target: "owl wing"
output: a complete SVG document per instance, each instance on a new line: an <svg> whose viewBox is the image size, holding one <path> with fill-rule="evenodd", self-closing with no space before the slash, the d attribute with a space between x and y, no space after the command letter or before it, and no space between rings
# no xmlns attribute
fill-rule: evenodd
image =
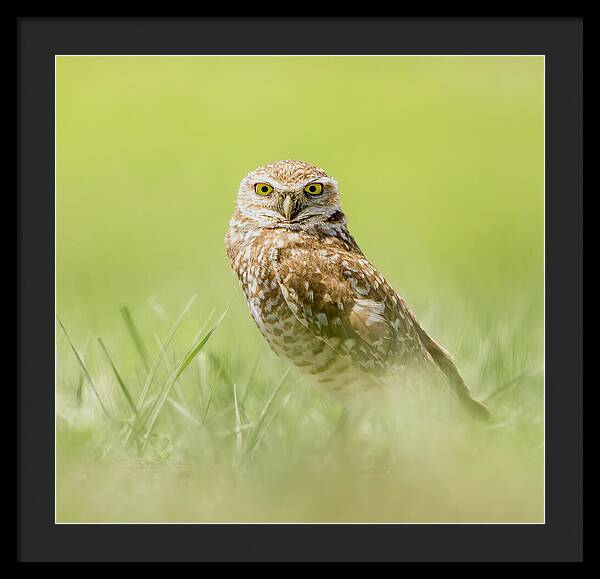
<svg viewBox="0 0 600 579"><path fill-rule="evenodd" d="M352 364L379 375L421 362L437 368L446 376L449 385L472 416L480 420L488 420L490 413L486 406L473 397L448 352L425 331L405 302L382 277L359 250L316 245L312 248L281 250L275 262L276 279L287 304L301 324L340 355L351 360Z"/></svg>
<svg viewBox="0 0 600 579"><path fill-rule="evenodd" d="M423 348L416 327L405 303L360 252L343 250L338 247L325 247L321 245L314 248L286 250L281 251L275 265L277 280L286 302L298 320L314 335L325 342L340 355L351 359L353 364L375 373L384 374L395 365L427 354Z"/></svg>

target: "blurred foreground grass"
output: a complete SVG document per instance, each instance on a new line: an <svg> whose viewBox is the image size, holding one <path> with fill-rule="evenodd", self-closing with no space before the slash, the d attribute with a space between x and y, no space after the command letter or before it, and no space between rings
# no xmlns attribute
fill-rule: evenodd
<svg viewBox="0 0 600 579"><path fill-rule="evenodd" d="M350 57L58 57L57 66L57 313L78 355L57 323L57 520L61 522L164 521L236 521L541 522L543 512L543 59L536 57ZM472 424L445 407L446 399L391 401L332 438L341 409L271 354L255 328L225 258L222 242L240 178L251 168L278 158L299 158L319 164L338 179L351 228L363 250L411 305L423 323L454 355L474 393L488 400L496 416L489 425ZM230 305L228 313L195 356L185 357ZM170 342L168 337L187 301L197 295ZM137 404L147 384L146 406Z"/></svg>

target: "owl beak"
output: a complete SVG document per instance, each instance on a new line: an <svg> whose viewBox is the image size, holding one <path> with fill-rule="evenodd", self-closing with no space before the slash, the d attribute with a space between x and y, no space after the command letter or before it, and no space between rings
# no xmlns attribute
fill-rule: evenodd
<svg viewBox="0 0 600 579"><path fill-rule="evenodd" d="M285 198L282 205L282 214L288 221L291 219L294 206L293 200L291 196L287 195Z"/></svg>

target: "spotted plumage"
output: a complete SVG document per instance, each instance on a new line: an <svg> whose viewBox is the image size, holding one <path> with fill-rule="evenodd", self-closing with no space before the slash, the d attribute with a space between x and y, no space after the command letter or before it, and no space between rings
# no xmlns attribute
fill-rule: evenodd
<svg viewBox="0 0 600 579"><path fill-rule="evenodd" d="M227 253L245 294L250 311L257 325L273 350L310 375L328 391L342 398L354 396L360 392L407 380L419 373L443 375L468 410L477 418L487 418L488 410L472 397L449 354L424 331L405 302L366 258L348 230L345 216L340 207L337 183L321 169L299 161L285 160L266 165L248 174L241 182L237 204L226 238Z"/></svg>

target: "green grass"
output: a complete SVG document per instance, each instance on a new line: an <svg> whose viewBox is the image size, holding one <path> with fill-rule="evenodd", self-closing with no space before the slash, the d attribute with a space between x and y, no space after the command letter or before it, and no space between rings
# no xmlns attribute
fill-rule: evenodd
<svg viewBox="0 0 600 579"><path fill-rule="evenodd" d="M536 57L229 58L221 57L59 57L57 61L57 521L64 522L376 521L381 522L542 522L543 514L543 59ZM402 393L340 427L341 408L270 352L252 321L224 254L223 241L239 181L253 167L278 158L299 158L318 163L338 179L351 229L364 251L413 308L425 327L452 352L471 389L493 409L494 420L484 425L465 419L445 392Z"/></svg>
<svg viewBox="0 0 600 579"><path fill-rule="evenodd" d="M160 338L169 333L169 324L156 324L157 340L147 339L145 346L155 359L150 380L125 327L110 336L111 350L120 352L124 361L106 357L102 343L91 340L85 356L73 352L65 334L59 338L58 457L58 520L65 521L541 521L543 516L543 380L539 352L528 351L532 319L525 314L511 334L488 334L480 327L452 341L460 344L460 365L479 396L488 401L496 416L485 426L465 418L443 394L429 394L426 400L399 399L386 408L374 407L356 424L348 425L335 435L341 408L264 351L260 359L240 358L221 345L208 353L213 329L235 339L235 323L231 314L213 325L187 349L176 333L166 349ZM82 375L87 379L78 400L76 387ZM192 308L181 325L192 325Z"/></svg>

